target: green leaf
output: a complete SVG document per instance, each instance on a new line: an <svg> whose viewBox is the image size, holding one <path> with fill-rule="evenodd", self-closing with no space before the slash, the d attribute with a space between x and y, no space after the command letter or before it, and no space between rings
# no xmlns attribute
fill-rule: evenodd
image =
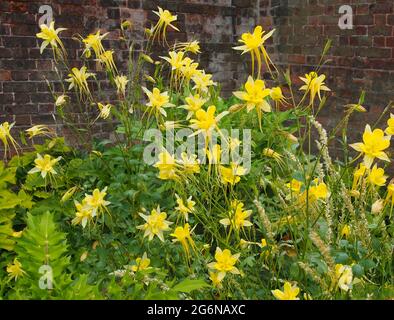
<svg viewBox="0 0 394 320"><path fill-rule="evenodd" d="M211 286L204 281L205 280L197 279L194 280L190 279L186 279L184 280L173 287L172 290L179 292L189 293L192 291L201 289L206 288Z"/></svg>

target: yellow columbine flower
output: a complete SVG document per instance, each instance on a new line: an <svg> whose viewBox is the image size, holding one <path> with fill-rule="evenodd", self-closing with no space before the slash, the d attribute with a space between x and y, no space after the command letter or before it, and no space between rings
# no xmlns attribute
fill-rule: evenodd
<svg viewBox="0 0 394 320"><path fill-rule="evenodd" d="M243 209L244 205L243 203L237 200L233 200L235 201L232 201L231 206L230 218L221 219L219 222L225 226L231 226L231 228L233 228L238 231L243 228L245 227L249 227L253 225L249 220L247 220L250 216L252 212L252 210L245 210Z"/></svg>
<svg viewBox="0 0 394 320"><path fill-rule="evenodd" d="M357 187L360 181L364 176L367 170L367 167L363 164L361 163L359 168L356 171L355 169L353 181L352 190L355 190Z"/></svg>
<svg viewBox="0 0 394 320"><path fill-rule="evenodd" d="M197 95L189 95L191 96L185 98L186 105L180 107L185 109L189 112L188 113L186 120L189 120L197 111L201 109L203 105L207 102L207 99L205 99L201 98L199 94L195 94Z"/></svg>
<svg viewBox="0 0 394 320"><path fill-rule="evenodd" d="M180 52L170 51L169 53L169 57L159 57L161 58L168 62L171 65L172 71L179 70L184 64L184 55L185 53L181 51Z"/></svg>
<svg viewBox="0 0 394 320"><path fill-rule="evenodd" d="M3 122L5 123L0 124L0 139L2 142L4 146L4 156L6 156L9 144L10 142L16 152L18 152L17 149L18 144L12 136L10 132L15 123L10 124L7 122Z"/></svg>
<svg viewBox="0 0 394 320"><path fill-rule="evenodd" d="M22 264L15 258L13 262L13 263L8 264L7 267L8 277L9 275L10 279L15 279L15 281L20 277L25 276L23 275L27 273L22 269Z"/></svg>
<svg viewBox="0 0 394 320"><path fill-rule="evenodd" d="M263 254L262 252L262 257L265 258L269 257L270 251L268 248L268 244L266 240L266 239L262 238L260 243L258 243L258 246L263 249L264 249Z"/></svg>
<svg viewBox="0 0 394 320"><path fill-rule="evenodd" d="M221 163L221 158L222 150L220 145L216 144L213 146L208 150L207 151L207 155L209 163L209 165L213 165L212 164L216 165Z"/></svg>
<svg viewBox="0 0 394 320"><path fill-rule="evenodd" d="M148 107L149 113L150 114L154 112L157 119L161 113L164 117L167 117L167 114L164 108L175 106L169 102L169 99L168 92L163 92L162 94L158 88L153 88L153 92L144 87L142 87L143 90L147 96L149 100L149 101L146 106Z"/></svg>
<svg viewBox="0 0 394 320"><path fill-rule="evenodd" d="M394 136L394 114L390 114L390 118L387 122L388 126L386 130L385 131L386 134L391 137L393 134Z"/></svg>
<svg viewBox="0 0 394 320"><path fill-rule="evenodd" d="M375 158L377 158L385 161L390 162L390 160L387 155L384 151L390 146L390 136L385 136L383 131L380 129L376 129L372 131L370 126L366 124L365 130L363 136L363 142L351 144L350 146L357 151L364 154L364 163L367 168L370 169Z"/></svg>
<svg viewBox="0 0 394 320"><path fill-rule="evenodd" d="M60 107L64 105L67 101L67 100L69 97L65 95L61 95L59 96L58 96L55 102L55 106L58 107Z"/></svg>
<svg viewBox="0 0 394 320"><path fill-rule="evenodd" d="M149 269L151 268L150 265L150 260L147 256L146 252L144 252L143 256L136 259L136 265L131 266L131 270L134 272L136 272Z"/></svg>
<svg viewBox="0 0 394 320"><path fill-rule="evenodd" d="M62 28L55 29L55 23L56 22L52 21L49 26L48 28L48 26L44 24L40 25L41 32L36 34L36 37L44 40L41 45L40 48L40 53L42 53L47 46L51 45L52 49L55 50L59 48L59 46L63 53L65 52L65 49L58 35L61 32L68 29Z"/></svg>
<svg viewBox="0 0 394 320"><path fill-rule="evenodd" d="M186 221L188 221L188 215L194 211L195 201L192 200L192 196L190 196L187 200L185 205L184 201L176 194L175 193L176 199L176 201L178 205L179 206L175 207L175 210L179 212L184 216Z"/></svg>
<svg viewBox="0 0 394 320"><path fill-rule="evenodd" d="M299 300L298 296L300 292L300 290L296 285L292 286L290 282L285 282L283 289L283 291L279 290L280 289L273 290L271 291L275 298L279 300Z"/></svg>
<svg viewBox="0 0 394 320"><path fill-rule="evenodd" d="M257 60L258 73L257 77L260 78L261 71L262 65L262 59L263 59L270 73L272 73L271 69L270 64L273 64L264 46L265 41L271 37L275 31L275 29L266 34L263 30L261 26L257 26L252 33L243 33L239 42L245 45L234 47L233 49L237 50L241 50L243 54L250 52L252 61L252 71L254 75L255 69L255 60Z"/></svg>
<svg viewBox="0 0 394 320"><path fill-rule="evenodd" d="M200 162L198 158L197 160L197 155L188 155L187 153L183 152L181 154L181 159L176 160L178 164L182 167L182 172L185 174L192 174L199 173L200 171Z"/></svg>
<svg viewBox="0 0 394 320"><path fill-rule="evenodd" d="M83 53L85 57L90 58L91 54L91 50L92 48L94 52L97 59L99 59L102 54L103 54L105 50L102 44L102 40L109 34L107 33L106 33L102 35L100 34L100 30L98 30L95 35L94 33L89 35L84 39L82 41L85 45L85 49Z"/></svg>
<svg viewBox="0 0 394 320"><path fill-rule="evenodd" d="M310 197L312 201L316 201L319 199L326 199L328 195L328 190L327 186L324 182L318 183L318 182L317 178L314 182L316 184L309 188L309 197Z"/></svg>
<svg viewBox="0 0 394 320"><path fill-rule="evenodd" d="M73 186L75 187L72 187L64 193L60 201L61 202L63 203L64 202L68 201L74 194L78 189L78 186Z"/></svg>
<svg viewBox="0 0 394 320"><path fill-rule="evenodd" d="M197 135L202 132L206 139L206 143L210 139L212 134L213 130L217 130L219 132L220 130L218 126L219 121L226 115L229 113L226 111L216 116L215 117L216 107L213 105L208 107L207 111L202 109L198 110L195 114L195 119L190 119L190 128L197 130L193 135Z"/></svg>
<svg viewBox="0 0 394 320"><path fill-rule="evenodd" d="M126 93L126 88L127 84L129 81L127 78L127 76L122 75L120 76L116 76L114 80L115 82L116 88L117 86L117 91L118 95L122 95L124 97Z"/></svg>
<svg viewBox="0 0 394 320"><path fill-rule="evenodd" d="M385 201L387 203L391 202L392 207L394 204L394 183L391 182L388 186L387 189L387 195Z"/></svg>
<svg viewBox="0 0 394 320"><path fill-rule="evenodd" d="M210 86L215 86L218 84L212 80L212 75L210 74L206 74L204 70L199 70L192 76L192 80L195 84L196 85L192 88L200 93L207 93Z"/></svg>
<svg viewBox="0 0 394 320"><path fill-rule="evenodd" d="M320 75L320 76L315 72L309 72L311 73L305 75L305 77L300 77L300 78L305 84L300 89L300 90L308 92L310 92L310 105L314 105L313 104L317 94L321 102L322 98L321 95L321 91L332 91L325 85L324 81L327 77L324 75Z"/></svg>
<svg viewBox="0 0 394 320"><path fill-rule="evenodd" d="M271 89L270 97L271 97L274 102L275 100L277 111L279 107L279 104L285 105L286 103L286 99L284 96L280 87L275 87Z"/></svg>
<svg viewBox="0 0 394 320"><path fill-rule="evenodd" d="M47 175L57 174L57 173L54 168L58 161L59 162L62 157L54 158L47 154L43 157L39 154L37 154L37 158L35 160L34 159L35 167L31 169L28 173L31 174L38 172L40 172L41 176L45 179Z"/></svg>
<svg viewBox="0 0 394 320"><path fill-rule="evenodd" d="M190 258L190 252L189 245L194 251L195 249L195 245L190 233L190 226L187 222L183 227L178 226L175 230L175 231L170 235L176 239L171 240L174 242L180 242L183 248L188 259Z"/></svg>
<svg viewBox="0 0 394 320"><path fill-rule="evenodd" d="M143 238L148 237L150 242L156 235L164 243L164 237L163 232L170 230L169 226L173 223L164 219L166 219L167 215L165 212L160 212L160 206L158 205L157 209L152 209L151 214L148 216L142 213L138 213L146 222L146 223L137 227L137 229L144 230Z"/></svg>
<svg viewBox="0 0 394 320"><path fill-rule="evenodd" d="M349 237L351 233L351 229L349 225L344 225L341 231L341 237L349 238L347 237Z"/></svg>
<svg viewBox="0 0 394 320"><path fill-rule="evenodd" d="M93 208L87 204L85 198L80 204L78 201L74 201L74 204L77 210L75 214L76 215L72 222L73 225L81 224L84 229L89 221L90 222L93 218Z"/></svg>
<svg viewBox="0 0 394 320"><path fill-rule="evenodd" d="M230 168L229 168L222 166L219 167L222 181L222 183L226 185L227 184L235 185L236 184L240 181L241 177L242 176L246 174L246 169L236 163L232 162L230 164Z"/></svg>
<svg viewBox="0 0 394 320"><path fill-rule="evenodd" d="M113 73L117 72L117 68L115 63L114 60L113 55L114 51L112 50L107 50L99 56L99 61L105 66L107 70L113 72Z"/></svg>
<svg viewBox="0 0 394 320"><path fill-rule="evenodd" d="M193 41L187 42L183 42L176 44L177 51L178 50L180 50L186 52L192 52L190 53L196 54L201 53L200 48L199 41L195 40Z"/></svg>
<svg viewBox="0 0 394 320"><path fill-rule="evenodd" d="M178 177L176 169L176 159L165 150L159 154L159 158L158 162L155 163L154 167L158 168L160 170L159 174L159 178L163 180L173 180L177 178Z"/></svg>
<svg viewBox="0 0 394 320"><path fill-rule="evenodd" d="M180 72L183 77L186 81L186 83L189 83L192 78L197 74L199 73L198 68L199 64L195 62L191 59L187 57L183 60L183 64L180 69Z"/></svg>
<svg viewBox="0 0 394 320"><path fill-rule="evenodd" d="M93 217L97 215L107 209L106 207L110 204L112 203L103 199L106 197L107 193L107 187L104 188L104 189L100 191L100 190L96 188L93 192L92 195L85 194L85 202L88 206L92 208L92 213Z"/></svg>
<svg viewBox="0 0 394 320"><path fill-rule="evenodd" d="M172 22L177 21L177 15L173 15L167 10L163 10L162 8L158 7L158 12L154 11L153 12L159 17L159 21L157 23L153 28L153 30L151 30L152 41L154 41L157 36L159 40L162 39L163 43L167 43L166 38L166 31L168 26L172 27L174 30L179 31L179 29L172 24Z"/></svg>
<svg viewBox="0 0 394 320"><path fill-rule="evenodd" d="M213 262L208 264L208 268L215 270L218 272L217 279L219 282L223 280L227 273L228 272L232 273L233 274L240 274L239 270L235 267L235 265L238 260L240 256L240 254L236 254L232 255L231 251L227 249L226 249L222 251L218 246L216 249L215 258L216 262Z"/></svg>
<svg viewBox="0 0 394 320"><path fill-rule="evenodd" d="M288 188L293 192L291 193L299 194L301 190L302 185L303 183L295 179L291 179L293 180L290 183L286 184L286 187Z"/></svg>
<svg viewBox="0 0 394 320"><path fill-rule="evenodd" d="M211 272L210 270L209 274L209 278L212 282L213 286L217 288L222 288L222 284L221 283L223 279L220 279L219 277L219 273L217 272Z"/></svg>
<svg viewBox="0 0 394 320"><path fill-rule="evenodd" d="M99 103L97 104L100 112L99 117L103 119L107 119L109 117L112 106L111 104L106 104L106 105Z"/></svg>
<svg viewBox="0 0 394 320"><path fill-rule="evenodd" d="M42 135L50 137L51 132L50 131L48 127L44 125L36 125L32 127L26 130L25 130L29 137L31 139L36 136Z"/></svg>
<svg viewBox="0 0 394 320"><path fill-rule="evenodd" d="M264 148L262 153L264 157L265 156L274 159L276 162L280 164L283 163L282 155L281 154L277 152L272 149L268 148Z"/></svg>
<svg viewBox="0 0 394 320"><path fill-rule="evenodd" d="M257 113L260 127L261 129L262 113L265 112L271 112L271 105L267 102L266 98L270 96L271 90L265 88L265 84L263 80L254 80L250 75L245 85L245 92L241 91L232 92L236 97L246 102L247 113L255 109Z"/></svg>
<svg viewBox="0 0 394 320"><path fill-rule="evenodd" d="M338 263L335 267L335 272L338 283L338 287L346 292L352 289L353 276L352 269L350 266L339 264Z"/></svg>
<svg viewBox="0 0 394 320"><path fill-rule="evenodd" d="M80 69L76 68L72 68L71 72L68 76L70 77L64 81L71 83L70 84L68 89L70 90L75 87L79 89L79 92L82 96L83 94L90 95L90 91L89 89L87 80L91 77L95 77L95 74L93 73L86 72L88 67L84 66Z"/></svg>
<svg viewBox="0 0 394 320"><path fill-rule="evenodd" d="M371 171L369 173L368 178L368 182L372 184L373 185L380 186L384 186L388 177L385 175L384 174L384 169L380 168L378 168L376 164L375 164Z"/></svg>

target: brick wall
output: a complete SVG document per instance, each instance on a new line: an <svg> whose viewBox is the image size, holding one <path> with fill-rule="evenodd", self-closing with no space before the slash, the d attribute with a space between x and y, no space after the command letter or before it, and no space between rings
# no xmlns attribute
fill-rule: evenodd
<svg viewBox="0 0 394 320"><path fill-rule="evenodd" d="M237 85L238 74L244 72L240 57L232 48L239 28L248 29L253 25L254 17L247 19L255 14L255 10L251 9L251 1L227 0L178 0L174 1L150 0L20 0L16 1L0 0L0 121L16 122L16 127L24 129L36 124L54 124L54 103L52 95L48 92L47 79L60 91L60 88L50 50L45 50L42 56L39 51L40 41L34 36L39 32L38 21L40 17L39 10L40 5L49 5L53 8L56 27L64 27L68 29L60 34L67 49L70 65L80 67L82 62L78 59L82 52L79 43L71 38L77 34L85 36L99 29L111 32L104 44L106 48L116 49L116 61L119 68L125 70L129 50L118 41L120 24L124 20L132 20L134 27L133 35L136 50L143 39L143 30L158 19L151 11L156 10L158 5L177 13L178 17L177 25L182 32L177 33L169 31L169 40L176 38L182 41L199 39L203 52L200 57L200 64L210 72L215 74L215 80L221 82L223 93L229 95ZM108 88L104 75L97 72L103 89ZM97 132L106 132L107 123L97 125ZM59 121L57 128L60 134L67 133ZM251 26L244 27L248 22Z"/></svg>
<svg viewBox="0 0 394 320"><path fill-rule="evenodd" d="M261 9L260 23L267 26L273 24L277 29L274 47L278 64L285 68L290 66L294 75L293 79L295 83L299 82L298 75L312 71L319 62L320 55L328 38L332 40L332 49L327 57L330 61L320 70L328 76L327 82L333 93L329 103L320 116L320 120L327 128L333 128L343 114L344 105L356 102L362 89L367 92L365 105L368 109L368 113L355 115L350 124L349 139L359 139L366 123L373 123L390 101L394 101L394 1L389 0L272 0L270 16L265 16L267 0L260 1ZM341 5L349 5L353 8L354 20L354 30L341 30L338 25L340 16L339 9Z"/></svg>
<svg viewBox="0 0 394 320"><path fill-rule="evenodd" d="M62 34L72 65L81 66L78 57L81 53L78 43L70 38L77 33L84 35L95 31L99 28L111 32L105 45L117 51L117 64L124 67L128 51L117 40L120 21L127 19L133 20L135 28L134 34L137 44L141 41L144 26L156 17L150 12L159 5L178 14L178 25L182 32L175 35L180 40L197 39L201 41L203 52L200 58L201 65L214 74L215 80L222 83L224 94L228 94L245 80L250 67L232 48L241 33L252 29L257 22L267 29L274 27L278 30L268 48L275 59L283 68L290 66L295 76L313 70L327 38L333 39L333 47L328 57L331 61L321 70L328 75L328 84L335 92L330 105L322 115L321 121L331 128L340 116L344 104L355 101L362 89L367 91L366 105L370 108L367 114L357 116L352 124L359 132L360 126L376 117L390 99L394 99L394 15L393 1L389 0L170 0L23 0L14 1L0 0L0 121L15 121L18 127L25 128L33 124L53 123L53 98L48 92L44 77L56 84L56 75L49 50L42 56L35 35L38 31L39 6L46 4L52 6L57 26L69 28ZM341 4L351 4L355 15L353 30L341 30L338 26L338 9ZM105 123L97 131L105 131ZM168 36L173 40L175 32Z"/></svg>

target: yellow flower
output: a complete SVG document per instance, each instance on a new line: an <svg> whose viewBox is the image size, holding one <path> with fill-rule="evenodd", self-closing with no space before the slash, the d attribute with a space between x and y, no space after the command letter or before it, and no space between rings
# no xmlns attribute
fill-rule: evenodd
<svg viewBox="0 0 394 320"><path fill-rule="evenodd" d="M199 94L195 94L197 95L189 95L191 96L185 98L186 105L182 106L180 106L188 111L188 114L186 120L189 120L197 111L201 109L203 105L207 102L207 99L205 99L201 98Z"/></svg>
<svg viewBox="0 0 394 320"><path fill-rule="evenodd" d="M129 81L126 76L122 75L120 76L116 76L114 80L115 82L116 88L117 86L117 91L118 95L122 95L123 97L125 96L126 88L127 84Z"/></svg>
<svg viewBox="0 0 394 320"><path fill-rule="evenodd" d="M273 100L277 102L281 102L281 103L285 102L285 99L283 95L282 91L280 87L275 87L271 89L270 95Z"/></svg>
<svg viewBox="0 0 394 320"><path fill-rule="evenodd" d="M136 227L139 229L144 230L143 238L148 237L150 242L156 235L164 243L164 238L163 231L169 231L169 226L172 222L165 220L168 215L164 212L160 212L160 206L158 205L157 209L152 209L151 214L148 216L142 213L138 213L147 223Z"/></svg>
<svg viewBox="0 0 394 320"><path fill-rule="evenodd" d="M260 243L258 243L258 246L264 250L262 254L262 257L267 258L269 256L270 252L270 250L268 248L268 244L266 240L266 239L262 238Z"/></svg>
<svg viewBox="0 0 394 320"><path fill-rule="evenodd" d="M99 59L101 62L106 67L108 71L110 71L114 73L117 72L117 68L114 61L113 55L114 51L113 50L109 50L107 51L106 51L99 56Z"/></svg>
<svg viewBox="0 0 394 320"><path fill-rule="evenodd" d="M383 168L378 168L376 164L375 164L368 176L368 182L374 185L379 186L384 186L386 182L387 178L386 174L385 176L384 173L385 173Z"/></svg>
<svg viewBox="0 0 394 320"><path fill-rule="evenodd" d="M220 170L222 181L222 183L226 185L227 184L235 185L236 184L240 181L241 177L242 176L246 174L246 169L239 165L233 162L230 163L230 168L224 167L225 166L220 166Z"/></svg>
<svg viewBox="0 0 394 320"><path fill-rule="evenodd" d="M193 135L203 133L207 140L211 137L213 130L219 131L218 123L224 116L228 114L228 112L223 112L217 116L215 116L216 108L214 105L208 107L207 111L202 109L198 110L195 114L195 119L190 119L190 128L197 130Z"/></svg>
<svg viewBox="0 0 394 320"><path fill-rule="evenodd" d="M282 156L281 154L277 152L272 149L268 148L264 148L262 153L264 157L265 156L274 159L276 162L280 164L283 163Z"/></svg>
<svg viewBox="0 0 394 320"><path fill-rule="evenodd" d="M68 89L70 90L75 87L79 89L79 92L82 96L83 94L90 95L90 91L89 89L87 80L91 77L95 77L95 74L93 73L86 72L88 67L84 66L80 69L76 68L72 68L71 72L68 76L70 77L64 81L71 83L70 84Z"/></svg>
<svg viewBox="0 0 394 320"><path fill-rule="evenodd" d="M100 111L99 117L103 119L107 119L109 117L112 106L113 105L109 104L104 105L100 103L98 103L98 107Z"/></svg>
<svg viewBox="0 0 394 320"><path fill-rule="evenodd" d="M271 291L275 298L279 300L299 300L298 296L300 292L300 290L296 285L292 286L290 282L285 282L283 291L279 290L280 289L273 290Z"/></svg>
<svg viewBox="0 0 394 320"><path fill-rule="evenodd" d="M219 273L217 272L211 272L210 270L209 274L209 278L212 282L213 286L217 287L215 288L220 288L222 287L221 283L223 279L220 279L219 277Z"/></svg>
<svg viewBox="0 0 394 320"><path fill-rule="evenodd" d="M10 132L15 123L10 124L7 122L3 122L5 123L0 124L0 139L4 145L4 156L6 156L9 144L10 142L11 144L17 153L17 147L18 145L14 138L12 137Z"/></svg>
<svg viewBox="0 0 394 320"><path fill-rule="evenodd" d="M325 85L324 81L327 77L324 75L320 75L320 76L315 72L309 72L311 73L305 75L305 79L304 77L300 77L300 78L305 84L299 89L308 93L309 91L310 93L310 105L314 105L313 104L317 94L321 102L322 98L321 95L321 91L332 91Z"/></svg>
<svg viewBox="0 0 394 320"><path fill-rule="evenodd" d="M106 207L111 203L109 202L104 199L107 194L107 187L106 187L101 191L97 188L93 191L92 195L85 194L85 203L92 209L92 213L93 217L97 215L107 209Z"/></svg>
<svg viewBox="0 0 394 320"><path fill-rule="evenodd" d="M252 61L252 70L254 75L255 69L255 60L257 60L258 74L257 78L260 78L262 63L262 58L271 74L271 69L270 64L273 64L264 46L265 41L270 38L275 31L275 29L266 34L263 30L261 26L257 26L252 33L243 33L239 42L244 44L244 45L232 48L236 50L241 50L243 54L250 52Z"/></svg>
<svg viewBox="0 0 394 320"><path fill-rule="evenodd" d="M184 174L192 174L199 173L200 171L200 163L198 158L197 160L197 155L188 155L187 153L183 152L181 154L181 159L176 160L176 161L182 168Z"/></svg>
<svg viewBox="0 0 394 320"><path fill-rule="evenodd" d="M15 281L20 277L25 276L23 275L27 273L22 269L22 264L15 258L13 262L13 263L8 264L7 267L8 277L9 275L10 279L15 279Z"/></svg>
<svg viewBox="0 0 394 320"><path fill-rule="evenodd" d="M214 164L215 165L220 164L221 160L222 150L220 145L216 144L206 151L206 153L208 158L209 164L210 165Z"/></svg>
<svg viewBox="0 0 394 320"><path fill-rule="evenodd" d="M385 201L386 203L390 202L391 199L391 205L394 205L394 183L390 183L387 188L387 195Z"/></svg>
<svg viewBox="0 0 394 320"><path fill-rule="evenodd" d="M238 260L240 256L240 254L236 254L232 255L231 251L227 249L226 249L222 251L218 246L216 249L215 258L216 262L213 262L208 264L208 268L215 270L218 272L217 279L219 282L223 280L227 273L228 272L232 273L233 274L240 274L239 270L235 267L235 265Z"/></svg>
<svg viewBox="0 0 394 320"><path fill-rule="evenodd" d="M390 118L387 122L388 126L386 130L385 131L386 134L390 136L394 135L394 114L390 114Z"/></svg>
<svg viewBox="0 0 394 320"><path fill-rule="evenodd" d="M97 59L99 59L102 54L103 54L105 50L102 44L102 40L109 34L107 33L106 33L102 35L100 34L100 30L98 30L95 35L94 33L89 35L84 39L82 41L85 45L85 49L83 53L85 57L90 58L91 54L91 50L92 48L94 52Z"/></svg>
<svg viewBox="0 0 394 320"><path fill-rule="evenodd" d="M218 84L212 80L212 76L211 74L207 74L202 70L197 71L192 77L192 81L196 84L193 88L193 89L198 91L199 92L207 93L210 86L215 86Z"/></svg>
<svg viewBox="0 0 394 320"><path fill-rule="evenodd" d="M250 221L247 220L250 216L252 212L251 210L245 210L243 209L244 205L243 203L237 200L233 200L235 201L232 201L231 206L230 218L221 219L219 222L225 226L231 226L231 228L233 228L238 231L243 228L245 227L249 227L253 225Z"/></svg>
<svg viewBox="0 0 394 320"><path fill-rule="evenodd" d="M175 193L176 199L176 201L178 205L175 209L176 210L182 214L185 218L186 221L188 221L188 215L194 211L195 201L192 200L192 196L190 196L187 200L185 205L184 201L176 194Z"/></svg>
<svg viewBox="0 0 394 320"><path fill-rule="evenodd" d="M328 195L328 191L327 186L324 182L318 183L318 181L316 178L314 181L315 185L311 186L309 189L309 196L311 201L316 201L319 199L326 199Z"/></svg>
<svg viewBox="0 0 394 320"><path fill-rule="evenodd" d="M335 269L336 276L338 283L338 287L346 292L352 289L353 276L352 269L350 266L340 264L336 264Z"/></svg>
<svg viewBox="0 0 394 320"><path fill-rule="evenodd" d="M49 128L47 126L43 125L37 125L25 130L27 134L28 134L30 139L31 139L36 136L40 135L49 136L50 134Z"/></svg>
<svg viewBox="0 0 394 320"><path fill-rule="evenodd" d="M303 183L295 179L291 179L293 180L290 183L286 184L286 187L288 188L293 192L291 193L299 194L301 190L302 185Z"/></svg>
<svg viewBox="0 0 394 320"><path fill-rule="evenodd" d="M154 167L158 168L160 170L159 174L159 178L163 180L172 180L177 178L176 165L176 161L173 156L168 153L169 152L165 150L159 154L159 158L158 162L155 163Z"/></svg>
<svg viewBox="0 0 394 320"><path fill-rule="evenodd" d="M34 161L35 165L36 166L27 173L32 174L38 172L40 172L41 175L44 180L47 175L56 174L58 174L57 173L54 168L54 167L58 161L59 162L62 157L54 158L47 154L43 157L39 154L37 154L37 158Z"/></svg>
<svg viewBox="0 0 394 320"><path fill-rule="evenodd" d="M140 271L143 270L150 269L150 262L151 262L149 258L147 258L147 255L145 251L143 255L143 256L136 259L136 265L131 266L131 270L134 272Z"/></svg>
<svg viewBox="0 0 394 320"><path fill-rule="evenodd" d="M48 26L44 24L40 25L41 32L36 34L36 37L41 39L44 40L41 45L40 48L40 53L42 53L47 46L51 45L52 49L54 50L59 48L59 46L64 53L65 51L64 47L58 35L61 31L68 30L64 28L61 28L55 29L55 23L56 22L52 21L49 26L48 28Z"/></svg>
<svg viewBox="0 0 394 320"><path fill-rule="evenodd" d="M177 44L176 46L178 50L181 50L185 52L192 52L190 53L196 54L201 53L200 48L199 41L195 40L194 41L186 42L182 42Z"/></svg>
<svg viewBox="0 0 394 320"><path fill-rule="evenodd" d="M80 204L78 201L74 201L74 204L77 210L75 214L76 216L72 221L73 226L74 225L81 224L84 229L89 221L90 222L93 218L93 209L91 206L87 205L85 198Z"/></svg>
<svg viewBox="0 0 394 320"><path fill-rule="evenodd" d="M357 187L360 181L364 176L366 172L367 168L364 164L361 163L359 169L355 170L354 175L352 188L354 191Z"/></svg>
<svg viewBox="0 0 394 320"><path fill-rule="evenodd" d="M61 95L57 97L55 104L56 107L60 107L64 105L67 102L68 96L64 95Z"/></svg>
<svg viewBox="0 0 394 320"><path fill-rule="evenodd" d="M153 11L159 18L159 20L155 26L154 26L152 31L151 32L152 40L153 42L157 36L159 40L159 42L161 38L163 42L163 44L167 42L166 39L166 31L168 26L172 27L174 30L178 31L180 30L171 23L178 20L176 15L172 15L168 10L163 10L162 8L158 7L158 12L154 11Z"/></svg>
<svg viewBox="0 0 394 320"><path fill-rule="evenodd" d="M182 227L178 226L175 230L170 236L174 237L173 242L180 242L184 250L187 257L188 258L190 258L190 252L189 245L194 251L195 249L195 245L190 233L190 227L188 223L187 223Z"/></svg>
<svg viewBox="0 0 394 320"><path fill-rule="evenodd" d="M13 231L12 236L16 238L21 238L23 233L23 230L19 231Z"/></svg>
<svg viewBox="0 0 394 320"><path fill-rule="evenodd" d="M159 57L161 58L168 62L171 66L172 67L172 71L179 70L184 64L184 52L180 51L181 52L170 51L169 53L169 57Z"/></svg>
<svg viewBox="0 0 394 320"><path fill-rule="evenodd" d="M349 225L344 225L341 231L341 237L349 238L347 237L349 237L351 233L351 229Z"/></svg>
<svg viewBox="0 0 394 320"><path fill-rule="evenodd" d="M254 80L250 75L245 85L245 92L241 91L232 92L236 97L246 102L247 113L255 109L257 113L260 127L261 129L262 112L271 112L271 105L267 102L266 98L270 96L271 90L265 88L265 84L263 80Z"/></svg>
<svg viewBox="0 0 394 320"><path fill-rule="evenodd" d="M154 111L156 118L161 114L165 117L167 117L167 114L164 108L170 107L174 106L170 103L169 104L169 99L168 92L163 92L162 94L158 88L153 88L152 92L146 88L142 87L143 90L149 99L149 101L147 104L148 109L150 114Z"/></svg>
<svg viewBox="0 0 394 320"><path fill-rule="evenodd" d="M199 64L195 62L191 59L187 57L183 60L183 65L180 67L180 71L182 75L186 81L186 83L190 83L189 82L195 75L199 73L198 68Z"/></svg>
<svg viewBox="0 0 394 320"><path fill-rule="evenodd" d="M61 203L65 202L70 199L73 195L78 189L78 188L79 187L75 186L71 188L64 193L60 201Z"/></svg>
<svg viewBox="0 0 394 320"><path fill-rule="evenodd" d="M384 151L390 146L390 136L384 136L384 132L380 129L376 129L372 131L370 126L366 124L365 130L363 136L363 142L351 144L350 146L357 151L364 154L364 163L367 168L370 169L375 158L377 158L385 161L390 162L390 160L387 155Z"/></svg>

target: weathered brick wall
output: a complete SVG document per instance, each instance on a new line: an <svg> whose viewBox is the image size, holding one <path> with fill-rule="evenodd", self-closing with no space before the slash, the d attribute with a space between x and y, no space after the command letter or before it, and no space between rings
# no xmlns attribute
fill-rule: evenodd
<svg viewBox="0 0 394 320"><path fill-rule="evenodd" d="M203 52L200 58L201 65L214 74L215 80L221 82L223 90L227 95L244 81L250 68L240 54L231 49L242 32L249 31L257 24L261 24L267 29L274 27L278 30L268 45L275 61L284 68L290 66L296 83L298 76L315 68L327 38L332 38L333 47L328 57L331 61L321 70L329 76L327 82L334 92L332 102L320 119L330 127L340 118L345 104L356 100L362 89L367 91L366 105L370 108L367 114L357 116L353 122L358 132L367 120L372 121L390 99L394 99L394 11L393 0L193 0L20 0L16 1L0 0L0 121L16 122L17 127L24 128L34 124L53 123L54 106L52 97L48 92L44 77L56 84L56 77L50 51L40 55L39 42L34 36L38 32L39 6L46 4L52 6L57 26L68 27L62 38L68 50L72 66L80 66L79 56L81 52L79 43L70 38L77 33L86 35L99 29L112 32L104 45L117 51L117 64L124 68L128 50L117 41L119 25L122 20L129 19L133 21L135 28L134 36L137 43L143 40L143 28L156 19L151 11L159 5L177 13L180 33L171 33L168 38L183 40L197 39L201 41ZM342 30L338 27L339 5L350 4L355 13L354 30ZM98 130L106 130L104 122Z"/></svg>
<svg viewBox="0 0 394 320"><path fill-rule="evenodd" d="M263 25L273 24L278 31L275 37L275 50L278 62L283 68L291 67L294 83L300 83L298 76L314 69L319 62L321 53L327 40L332 39L332 48L327 56L328 62L320 71L326 74L328 86L333 90L329 103L320 116L320 121L324 123L326 127L333 128L343 114L344 105L351 103L356 103L361 91L365 90L367 94L365 105L368 109L368 113L355 115L350 124L349 134L351 139L358 139L366 123L373 123L381 113L390 100L394 100L394 0L272 0L271 17L264 17L267 0L259 2L262 6L260 20ZM337 24L341 16L338 12L341 5L349 5L353 8L354 20L354 26L352 30L341 30Z"/></svg>
<svg viewBox="0 0 394 320"><path fill-rule="evenodd" d="M69 29L60 35L67 49L70 66L81 66L80 56L82 52L80 44L71 38L78 34L85 36L99 29L111 32L103 46L116 50L117 66L125 71L128 54L127 48L118 41L120 24L125 20L132 20L134 27L133 37L135 40L137 50L143 38L143 30L158 19L151 11L156 10L158 5L177 13L178 17L177 25L182 32L177 33L169 31L169 40L176 38L182 41L199 39L203 52L200 57L200 64L215 76L215 80L221 83L223 92L228 95L237 84L238 74L243 71L240 57L232 48L238 29L246 24L251 24L245 30L250 28L254 23L254 19L247 19L248 15L256 13L250 7L251 1L223 0L175 0L170 1L154 0L22 0L16 1L0 0L0 121L16 122L16 127L23 129L36 124L54 124L54 103L52 95L48 92L47 79L60 90L50 50L45 50L42 56L39 51L40 41L34 36L39 32L38 21L40 17L39 10L40 5L50 5L53 9L56 26ZM97 73L103 88L108 88L104 75ZM96 127L98 131L105 131L107 125L104 123ZM60 134L64 133L61 120L57 118Z"/></svg>

